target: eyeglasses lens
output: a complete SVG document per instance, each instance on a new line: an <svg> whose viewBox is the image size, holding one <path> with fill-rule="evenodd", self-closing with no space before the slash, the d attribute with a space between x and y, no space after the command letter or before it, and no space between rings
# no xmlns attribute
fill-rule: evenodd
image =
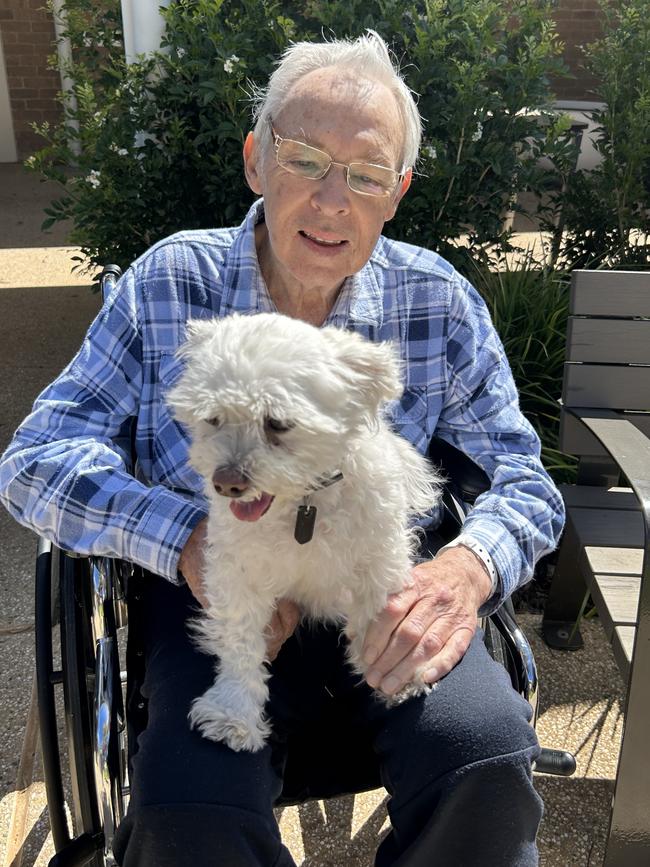
<svg viewBox="0 0 650 867"><path fill-rule="evenodd" d="M289 172L307 179L316 180L323 178L333 162L327 153L301 142L282 138L277 144L276 151L278 164ZM390 169L365 163L354 162L349 165L347 175L349 185L352 190L365 195L378 196L390 195L395 188L398 178L397 173Z"/></svg>

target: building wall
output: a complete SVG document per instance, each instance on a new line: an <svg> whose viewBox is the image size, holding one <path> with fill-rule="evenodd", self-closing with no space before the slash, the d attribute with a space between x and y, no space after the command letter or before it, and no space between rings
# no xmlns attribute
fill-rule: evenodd
<svg viewBox="0 0 650 867"><path fill-rule="evenodd" d="M0 0L0 30L3 46L7 81L18 160L23 159L44 143L30 128L30 123L56 122L61 115L55 96L61 85L59 72L47 69L47 57L54 52L54 27L52 16L44 10L44 0Z"/></svg>
<svg viewBox="0 0 650 867"><path fill-rule="evenodd" d="M592 92L597 82L582 69L583 55L579 47L594 41L601 35L602 17L598 0L557 0L557 6L553 14L560 38L565 44L563 57L575 78L561 79L554 82L555 89L559 99L568 100L584 100L591 101L597 98Z"/></svg>
<svg viewBox="0 0 650 867"><path fill-rule="evenodd" d="M0 34L4 51L6 78L14 129L17 159L24 159L42 145L42 141L30 128L30 123L48 121L54 124L61 115L55 96L61 85L58 72L47 68L47 56L54 52L54 27L51 15L43 9L46 0L0 0ZM598 0L558 0L554 14L560 37L565 44L564 58L576 78L553 82L559 99L591 100L595 98L591 92L595 83L581 68L582 56L578 46L596 39L600 33L600 14ZM10 131L4 130L4 136L10 136Z"/></svg>

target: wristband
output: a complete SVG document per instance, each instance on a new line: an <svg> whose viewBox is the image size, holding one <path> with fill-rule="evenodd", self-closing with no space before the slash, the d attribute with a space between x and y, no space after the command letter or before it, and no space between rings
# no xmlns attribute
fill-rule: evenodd
<svg viewBox="0 0 650 867"><path fill-rule="evenodd" d="M480 561L491 580L492 586L491 596L499 590L499 577L495 566L491 557L483 545L470 536L462 534L451 542L440 548L436 555L436 557L446 550L455 547L463 547L471 551Z"/></svg>

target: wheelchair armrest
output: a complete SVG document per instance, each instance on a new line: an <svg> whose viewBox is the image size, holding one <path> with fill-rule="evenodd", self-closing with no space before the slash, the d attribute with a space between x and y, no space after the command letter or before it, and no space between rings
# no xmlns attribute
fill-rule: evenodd
<svg viewBox="0 0 650 867"><path fill-rule="evenodd" d="M440 466L448 478L448 484L465 504L472 505L481 493L489 490L491 484L488 476L470 457L439 437L433 437L429 446L428 457L434 463Z"/></svg>

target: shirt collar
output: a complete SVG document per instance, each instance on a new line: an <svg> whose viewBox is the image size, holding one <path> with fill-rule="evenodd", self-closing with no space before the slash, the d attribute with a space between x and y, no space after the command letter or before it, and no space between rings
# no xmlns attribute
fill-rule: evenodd
<svg viewBox="0 0 650 867"><path fill-rule="evenodd" d="M259 199L251 207L242 224L236 232L224 266L223 291L219 314L222 316L237 312L273 312L275 308L260 270L255 243L255 227L263 218L264 212L263 199ZM360 271L346 279L335 304L327 319L327 323L343 327L350 323L358 323L379 327L383 320L383 295L377 279L373 262L381 265L383 260L381 253L382 242L380 238L371 258Z"/></svg>

